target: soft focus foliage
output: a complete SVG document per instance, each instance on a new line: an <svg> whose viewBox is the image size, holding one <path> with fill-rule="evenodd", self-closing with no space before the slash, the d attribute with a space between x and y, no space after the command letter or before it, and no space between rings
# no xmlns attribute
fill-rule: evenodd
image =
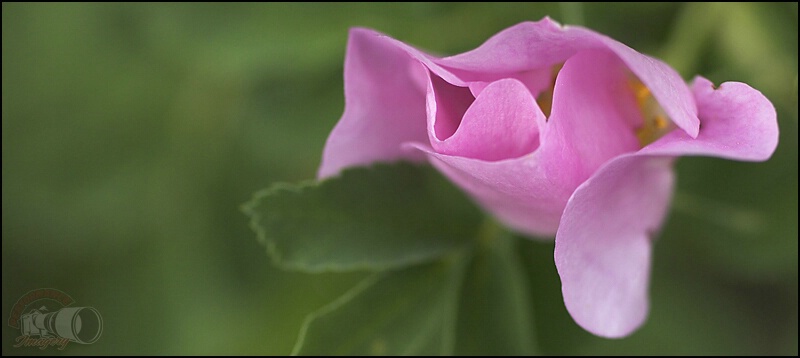
<svg viewBox="0 0 800 358"><path fill-rule="evenodd" d="M423 48L451 54L474 48L492 34L517 22L550 16L563 23L581 22L638 50L664 59L686 78L698 72L716 83L735 79L761 90L776 106L782 134L773 159L761 164L731 162L710 158L682 158L678 163L678 196L654 253L650 316L641 330L625 340L597 339L574 324L564 308L550 244L521 241L517 249L525 276L533 319L532 346L544 354L798 354L797 239L797 143L798 103L797 4L585 4L581 6L550 4L119 4L3 4L3 102L2 106L3 226L3 319L21 294L38 287L54 287L69 293L79 304L96 307L104 319L104 334L94 345L70 345L65 351L13 348L18 332L7 326L3 332L3 354L289 354L307 313L318 310L369 277L364 273L306 275L275 268L254 236L239 208L254 192L275 182L294 182L314 178L326 136L342 113L342 63L349 26L371 27ZM486 257L468 269L493 275L508 269Z"/></svg>

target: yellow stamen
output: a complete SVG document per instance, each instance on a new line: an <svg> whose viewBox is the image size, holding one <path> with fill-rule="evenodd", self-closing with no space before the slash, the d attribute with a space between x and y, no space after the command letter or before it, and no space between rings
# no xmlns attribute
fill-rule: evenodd
<svg viewBox="0 0 800 358"><path fill-rule="evenodd" d="M639 140L641 145L645 146L657 140L676 127L671 121L650 91L638 78L632 76L629 82L630 87L632 90L638 106L642 115L642 123L640 127L636 128L636 135Z"/></svg>
<svg viewBox="0 0 800 358"><path fill-rule="evenodd" d="M646 103L651 94L648 88L642 86L639 90L637 90L636 96L637 102L641 108L642 107L646 104Z"/></svg>
<svg viewBox="0 0 800 358"><path fill-rule="evenodd" d="M661 115L656 115L654 121L655 119L655 125L656 129L666 129L669 124L669 123L665 116Z"/></svg>

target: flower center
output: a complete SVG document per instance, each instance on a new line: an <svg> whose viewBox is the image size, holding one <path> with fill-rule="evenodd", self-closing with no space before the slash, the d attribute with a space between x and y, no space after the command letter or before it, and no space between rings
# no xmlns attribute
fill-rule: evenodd
<svg viewBox="0 0 800 358"><path fill-rule="evenodd" d="M636 103L641 115L642 120L641 124L634 128L635 133L642 147L646 146L662 137L677 127L671 120L647 87L633 74L629 74L628 82L628 86L634 95ZM551 110L556 79L564 64L560 63L552 66L550 85L538 94L536 101L545 116L546 120L549 120Z"/></svg>
<svg viewBox="0 0 800 358"><path fill-rule="evenodd" d="M639 140L642 147L646 146L662 137L676 127L654 97L649 89L635 76L631 75L628 83L634 94L638 106L642 116L642 123L639 127L635 128L636 135Z"/></svg>

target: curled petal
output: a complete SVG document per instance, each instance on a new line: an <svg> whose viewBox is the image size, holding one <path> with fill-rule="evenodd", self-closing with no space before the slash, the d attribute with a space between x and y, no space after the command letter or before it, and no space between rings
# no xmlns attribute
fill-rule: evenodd
<svg viewBox="0 0 800 358"><path fill-rule="evenodd" d="M557 78L553 97L552 112L542 137L542 145L538 153L544 171L560 185L574 189L607 161L621 154L635 151L640 144L628 124L641 120L627 117L637 115L635 100L627 88L624 65L607 50L586 50L577 54L566 61Z"/></svg>
<svg viewBox="0 0 800 358"><path fill-rule="evenodd" d="M490 84L485 88L463 114L463 118L451 137L443 139L433 137L431 142L435 151L442 154L450 154L489 161L519 157L532 152L539 145L539 126L535 118L541 115L533 97L523 83L513 79L504 79ZM447 98L435 101L434 107L448 102Z"/></svg>
<svg viewBox="0 0 800 358"><path fill-rule="evenodd" d="M641 150L640 154L677 156L684 155L701 155L719 157L737 160L763 161L769 158L777 147L779 134L776 112L771 102L758 91L743 83L727 82L715 89L710 81L698 76L694 81L692 88L698 107L702 125L698 137L694 139L679 131L672 132Z"/></svg>
<svg viewBox="0 0 800 358"><path fill-rule="evenodd" d="M617 156L635 151L639 144L625 116L631 113L630 107L635 106L635 101L629 92L629 97L623 96L625 83L624 67L618 59L605 50L591 50L581 52L566 62L557 79L551 117L547 123L537 104L528 97L521 95L527 91L515 79L498 82L495 89L487 87L479 96L505 93L517 97L515 106L497 106L511 114L503 114L523 119L517 122L534 128L535 123L541 132L541 143L538 149L527 155L495 161L488 161L469 157L461 152L441 153L435 147L419 144L414 146L428 153L433 165L474 198L488 211L509 227L526 234L537 236L552 235L556 230L562 212L574 190L602 165ZM523 118L534 114L533 122ZM515 133L505 132L510 138ZM473 106L480 106L477 99ZM525 107L516 107L526 102ZM492 120L495 116L482 120Z"/></svg>
<svg viewBox="0 0 800 358"><path fill-rule="evenodd" d="M390 161L404 159L417 160L424 159L418 152L404 150L400 144L411 141L422 141L427 140L425 102L425 87L420 85L419 78L425 75L423 67L387 37L366 29L353 29L350 33L344 69L346 102L344 113L327 140L318 174L319 179L334 175L346 167L370 164L377 161Z"/></svg>
<svg viewBox="0 0 800 358"><path fill-rule="evenodd" d="M642 54L619 42L603 35L598 34L586 29L579 29L579 31L586 32L599 36L601 41L627 64L632 72L646 85L672 121L690 137L695 138L698 134L700 123L695 102L691 92L679 74L667 64L659 60Z"/></svg>
<svg viewBox="0 0 800 358"><path fill-rule="evenodd" d="M324 152L318 176L322 178L333 175L345 167L402 159L420 160L419 152L405 152L400 144L408 142L425 143L425 71L451 85L469 88L475 98L488 84L504 78L519 79L535 96L542 90L553 65L562 63L579 52L587 50L610 50L647 86L672 120L692 138L696 137L699 126L694 98L677 73L664 63L639 53L612 39L587 29L579 27L561 26L548 18L536 22L525 22L511 27L495 35L478 48L460 55L444 58L437 58L375 31L364 29L352 29L345 66L345 113L329 137Z"/></svg>
<svg viewBox="0 0 800 358"><path fill-rule="evenodd" d="M561 63L578 51L583 49L603 47L593 35L579 34L567 30L549 18L545 18L537 22L524 22L508 28L494 35L477 48L459 55L444 58L437 61L439 65L448 69L462 79L470 81L492 81L499 75L505 76L509 74L541 68L547 68L554 64Z"/></svg>
<svg viewBox="0 0 800 358"><path fill-rule="evenodd" d="M429 131L429 135L431 142L440 142L448 140L458 129L465 113L475 100L475 98L469 88L452 85L435 75L431 75L428 87L427 96L427 110Z"/></svg>
<svg viewBox="0 0 800 358"><path fill-rule="evenodd" d="M651 237L660 226L666 215L674 184L674 177L670 158L666 158L626 155L611 161L577 189L570 199L564 211L556 237L555 252L555 261L562 284L562 291L566 308L577 323L586 330L598 336L617 338L629 335L645 321L648 311L648 286L651 261Z"/></svg>
<svg viewBox="0 0 800 358"><path fill-rule="evenodd" d="M561 63L580 51L591 49L604 49L609 50L622 60L629 68L649 89L675 124L693 138L697 136L699 125L696 108L692 94L678 73L665 63L640 53L613 39L588 29L575 26L562 26L548 18L535 22L524 22L499 32L476 49L462 54L437 60L437 64L447 69L463 81L491 81L523 71L546 68L554 64Z"/></svg>

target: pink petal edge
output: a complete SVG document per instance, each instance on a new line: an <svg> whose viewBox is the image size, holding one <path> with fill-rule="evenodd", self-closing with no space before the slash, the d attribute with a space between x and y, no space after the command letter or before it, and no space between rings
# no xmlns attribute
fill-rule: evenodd
<svg viewBox="0 0 800 358"><path fill-rule="evenodd" d="M541 115L535 100L523 83L514 79L504 79L491 83L483 89L463 114L463 118L452 136L442 140L428 127L431 144L436 152L489 161L493 161L518 157L532 152L539 146L539 124L536 117ZM436 115L436 107L449 99L432 100L429 94L428 108L435 113L429 113L429 123L433 122Z"/></svg>
<svg viewBox="0 0 800 358"><path fill-rule="evenodd" d="M697 113L692 94L679 74L667 64L659 60L643 54L609 37L589 29L577 26L562 26L548 17L536 22L523 22L508 28L491 37L476 49L457 55L436 60L436 64L452 73L462 81L491 81L518 72L550 66L561 62L581 51L601 48L609 50L626 63L629 68L650 90L676 125L682 129L692 138L697 136L700 122Z"/></svg>
<svg viewBox="0 0 800 358"><path fill-rule="evenodd" d="M774 107L761 93L742 83L728 82L715 89L710 81L698 76L692 85L702 125L696 140L681 131L674 131L636 153L620 156L601 168L575 191L565 209L556 235L555 262L562 281L562 290L566 307L577 323L595 335L611 338L626 337L644 323L648 309L648 289L652 234L659 229L668 211L674 178L670 163L672 158L683 155L703 155L750 161L764 161L772 155L778 143L778 127Z"/></svg>
<svg viewBox="0 0 800 358"><path fill-rule="evenodd" d="M335 175L344 168L371 164L378 161L409 160L418 161L425 158L417 152L404 150L401 143L427 140L425 105L425 88L420 85L418 77L424 76L424 68L403 50L398 48L389 38L371 30L356 28L350 32L344 70L345 86L345 111L327 139L318 173L320 179Z"/></svg>
<svg viewBox="0 0 800 358"><path fill-rule="evenodd" d="M617 158L606 165L576 190L565 208L556 237L554 258L562 284L562 291L566 308L576 322L586 330L596 335L609 338L619 338L629 335L643 324L648 314L649 306L648 290L651 260L651 237L660 227L668 211L674 185L672 159L667 157L649 157L632 154Z"/></svg>
<svg viewBox="0 0 800 358"><path fill-rule="evenodd" d="M681 156L686 155L701 155L748 161L763 161L772 156L778 144L779 130L775 108L762 93L743 83L735 82L726 82L715 89L712 83L699 75L693 82L692 89L698 105L699 116L703 122L697 138L691 138L678 130L672 132L641 150L640 154Z"/></svg>
<svg viewBox="0 0 800 358"><path fill-rule="evenodd" d="M418 153L404 151L402 142L424 142L419 118L425 107L420 105L425 98L419 85L425 68L452 85L470 88L475 96L490 82L503 78L524 79L532 73L530 89L536 91L541 87L542 68L562 62L582 50L604 48L613 51L648 86L674 122L691 137L695 137L699 126L691 94L676 72L662 62L641 54L617 41L585 28L561 25L547 17L537 22L524 22L503 30L472 51L445 58L431 56L391 37L369 29L355 28L351 30L345 66L345 83L346 99L345 112L326 142L318 177L323 178L334 175L346 167L370 164L377 161L410 160L422 160Z"/></svg>

